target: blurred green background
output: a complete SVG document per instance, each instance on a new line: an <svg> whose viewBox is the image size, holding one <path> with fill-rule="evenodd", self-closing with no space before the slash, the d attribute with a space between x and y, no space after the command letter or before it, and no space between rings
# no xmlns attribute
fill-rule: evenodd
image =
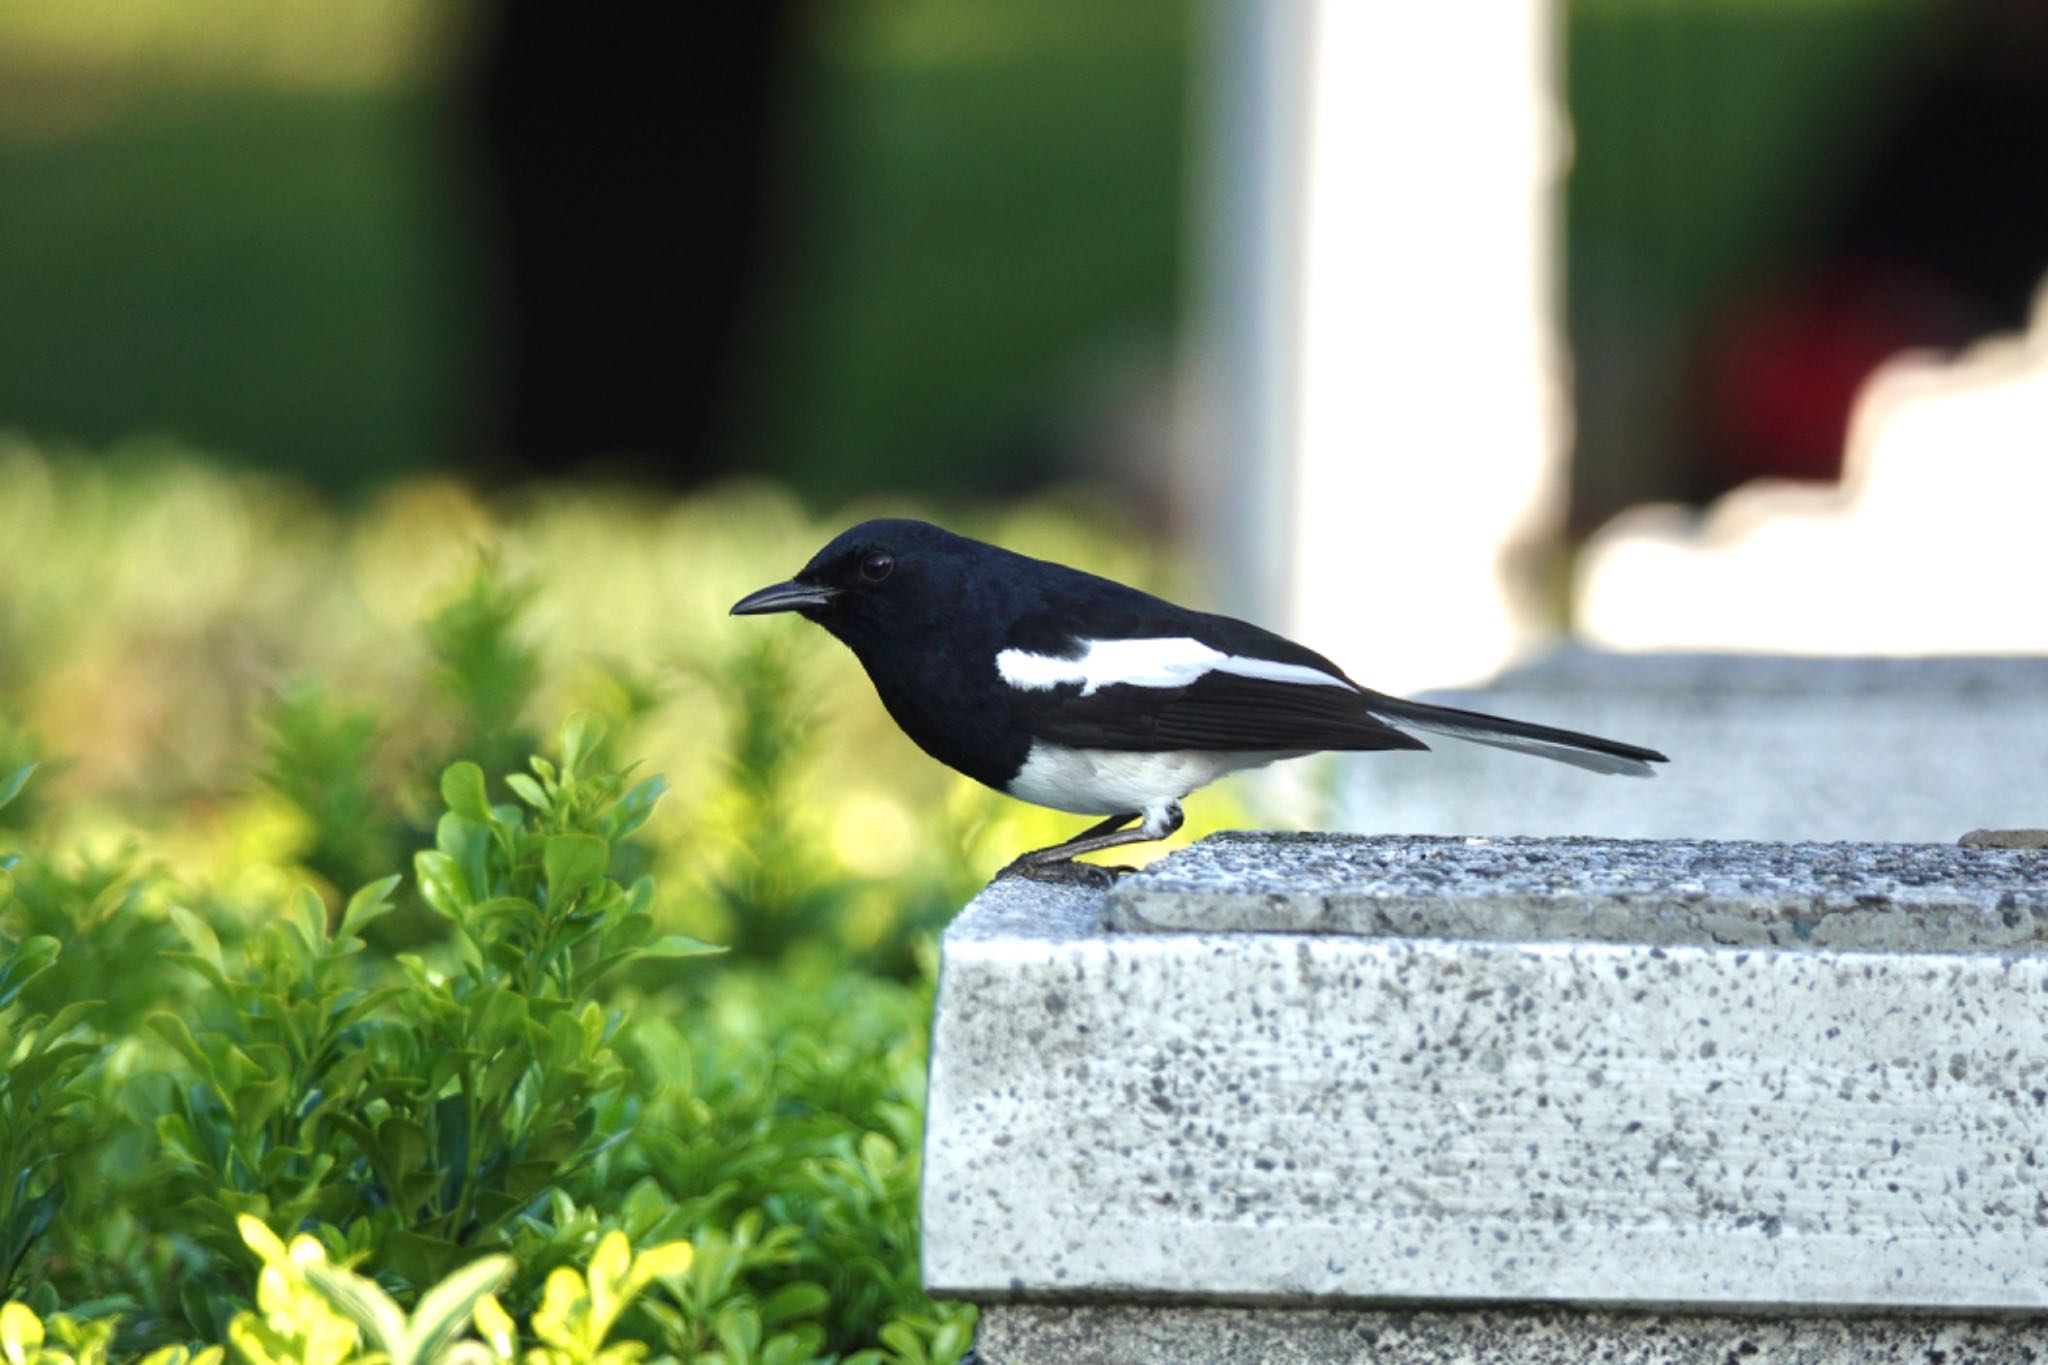
<svg viewBox="0 0 2048 1365"><path fill-rule="evenodd" d="M451 93L489 9L420 0L338 5L4 1L0 31L0 424L92 447L141 432L169 434L230 461L282 469L345 493L470 452L491 315L475 161ZM796 14L786 82L804 117L787 153L804 187L760 298L736 420L750 471L785 476L822 499L927 480L949 490L1039 482L1034 435L1093 402L1102 365L1163 368L1175 322L1189 36L1189 6L1176 0L959 6L922 1L806 7ZM1017 466L1006 474L985 453L1008 444Z"/></svg>
<svg viewBox="0 0 2048 1365"><path fill-rule="evenodd" d="M396 474L488 459L493 312L486 205L455 94L493 11L473 5L384 0L351 5L3 0L0 20L0 424L90 448L145 432L351 494ZM1191 2L861 0L793 9L779 102L782 221L749 308L719 466L785 478L816 505L879 488L1009 492L1118 467L1117 435L1164 402L1189 259L1190 158L1207 11ZM1638 355L1676 346L1704 304L1783 261L1881 113L1932 7L1923 0L1573 0L1563 34L1576 148L1569 190L1568 281L1590 450L1579 492L1597 504L1673 490L1674 476L1623 443L1645 439Z"/></svg>

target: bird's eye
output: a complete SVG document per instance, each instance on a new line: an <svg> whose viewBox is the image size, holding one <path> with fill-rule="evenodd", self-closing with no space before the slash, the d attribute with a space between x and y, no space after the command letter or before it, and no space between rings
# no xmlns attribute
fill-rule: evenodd
<svg viewBox="0 0 2048 1365"><path fill-rule="evenodd" d="M894 566L894 557L886 552L876 551L866 555L860 565L860 574L868 583L880 583L890 575Z"/></svg>

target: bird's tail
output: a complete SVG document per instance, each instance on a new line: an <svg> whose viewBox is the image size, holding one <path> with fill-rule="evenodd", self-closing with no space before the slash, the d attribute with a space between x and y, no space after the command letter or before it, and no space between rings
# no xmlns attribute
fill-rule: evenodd
<svg viewBox="0 0 2048 1365"><path fill-rule="evenodd" d="M1653 750L1590 735L1453 708L1370 694L1368 709L1378 717L1399 727L1419 729L1481 744L1542 757L1600 773L1644 777L1655 775L1649 764L1668 761L1664 755Z"/></svg>

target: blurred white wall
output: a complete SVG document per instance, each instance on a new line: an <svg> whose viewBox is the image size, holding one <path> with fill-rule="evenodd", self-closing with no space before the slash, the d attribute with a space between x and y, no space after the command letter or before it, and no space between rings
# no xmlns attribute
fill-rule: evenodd
<svg viewBox="0 0 2048 1365"><path fill-rule="evenodd" d="M2042 291L2028 333L1984 341L1952 361L1909 355L1889 363L1866 384L1853 415L1842 484L1754 483L1731 492L1700 517L1678 507L1643 507L1618 518L1592 539L1582 560L1577 588L1582 632L1590 643L1621 649L1749 650L1818 654L2048 653L2048 610L2042 603L2048 560L2048 290Z"/></svg>
<svg viewBox="0 0 2048 1365"><path fill-rule="evenodd" d="M1545 623L1533 586L1560 524L1567 422L1558 305L1560 182L1568 142L1557 87L1557 16L1550 1L1277 0L1260 6L1219 0L1211 12L1219 126L1211 130L1207 331L1195 387L1209 405L1197 421L1212 450L1204 494L1210 543L1226 546L1217 599L1296 634L1378 689L1406 691L1486 677L1539 637Z"/></svg>

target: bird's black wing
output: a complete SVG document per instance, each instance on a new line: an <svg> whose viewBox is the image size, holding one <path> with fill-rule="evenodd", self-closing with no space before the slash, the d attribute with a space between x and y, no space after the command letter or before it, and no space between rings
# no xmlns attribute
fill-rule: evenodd
<svg viewBox="0 0 2048 1365"><path fill-rule="evenodd" d="M1079 683L1014 692L1011 704L1036 739L1065 746L1122 751L1221 750L1284 751L1425 749L1429 746L1369 714L1360 695L1345 688L1284 682L1212 671L1181 687L1107 685L1085 695Z"/></svg>
<svg viewBox="0 0 2048 1365"><path fill-rule="evenodd" d="M1013 620L1005 634L1006 648L1026 655L1032 685L1019 685L1014 662L1006 693L1015 715L1035 739L1066 746L1124 751L1219 750L1287 751L1425 749L1429 746L1371 714L1361 693L1330 660L1269 631L1228 617L1191 611L1121 585L1062 570L1062 581L1047 610ZM1090 650L1125 651L1112 661L1090 661ZM1074 681L1053 681L1068 667L1083 675ZM1257 677L1267 667L1289 677Z"/></svg>

